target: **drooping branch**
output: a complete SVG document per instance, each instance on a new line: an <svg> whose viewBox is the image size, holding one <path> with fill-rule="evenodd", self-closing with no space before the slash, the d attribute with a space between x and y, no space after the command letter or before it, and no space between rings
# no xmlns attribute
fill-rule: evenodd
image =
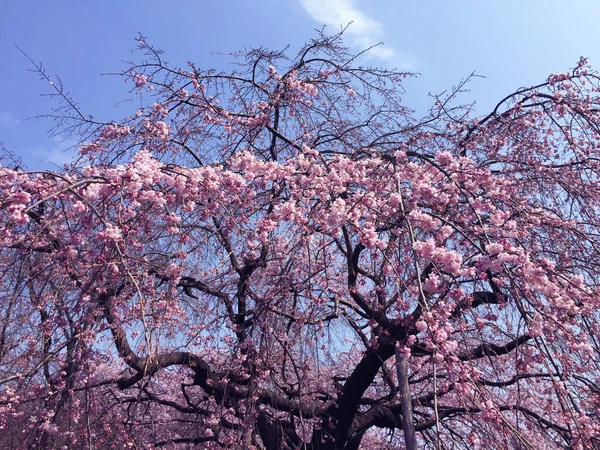
<svg viewBox="0 0 600 450"><path fill-rule="evenodd" d="M533 339L530 335L525 334L503 345L499 345L487 343L482 344L472 349L457 355L461 361L468 361L485 357L487 356L492 357L502 356Z"/></svg>

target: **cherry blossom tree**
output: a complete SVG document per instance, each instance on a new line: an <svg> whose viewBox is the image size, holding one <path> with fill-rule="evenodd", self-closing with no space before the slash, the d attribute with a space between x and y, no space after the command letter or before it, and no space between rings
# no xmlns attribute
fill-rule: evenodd
<svg viewBox="0 0 600 450"><path fill-rule="evenodd" d="M295 58L262 49L236 54L232 73L168 66L160 53L139 39L145 60L124 72L140 109L120 123L101 123L80 113L58 82L52 86L66 108L57 112L63 127L82 138L79 160L58 171L26 171L4 160L0 172L0 447L17 448L383 449L409 448L600 449L600 111L600 79L583 58L571 72L551 75L544 83L506 95L488 115L477 117L458 103L462 86L434 99L430 112L421 120L401 103L405 73L363 66L341 43L341 36L318 35Z"/></svg>

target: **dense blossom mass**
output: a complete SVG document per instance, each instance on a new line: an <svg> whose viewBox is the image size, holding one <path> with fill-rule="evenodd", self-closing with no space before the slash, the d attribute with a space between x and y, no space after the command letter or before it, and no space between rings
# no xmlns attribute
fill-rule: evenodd
<svg viewBox="0 0 600 450"><path fill-rule="evenodd" d="M124 73L142 107L121 123L99 123L73 109L63 110L63 125L82 138L79 160L58 171L26 171L4 160L0 172L0 444L1 448L344 449L426 448L449 449L600 449L600 105L599 78L582 59L574 69L508 95L487 115L476 118L456 101L462 86L433 100L431 111L421 119L401 104L402 82L410 74L359 66L358 59L340 45L340 36L318 36L294 58L261 49L237 55L233 73L170 68L156 50L139 40L147 59Z"/></svg>

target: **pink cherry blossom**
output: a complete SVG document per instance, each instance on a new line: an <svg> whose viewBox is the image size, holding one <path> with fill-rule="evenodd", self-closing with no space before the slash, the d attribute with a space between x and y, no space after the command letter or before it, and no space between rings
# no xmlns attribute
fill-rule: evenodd
<svg viewBox="0 0 600 450"><path fill-rule="evenodd" d="M67 111L63 124L84 132L78 161L57 171L30 171L0 167L0 446L15 448L261 448L351 449L444 448L598 448L600 436L599 346L600 312L600 76L581 59L573 69L507 95L487 115L449 106L461 101L458 91L434 98L427 118L418 117L402 104L404 73L359 66L337 36L318 35L295 58L257 49L238 55L232 73L201 69L190 62L187 70L170 67L141 38L138 42L146 60L123 74L135 83L140 98L125 120L100 124Z"/></svg>

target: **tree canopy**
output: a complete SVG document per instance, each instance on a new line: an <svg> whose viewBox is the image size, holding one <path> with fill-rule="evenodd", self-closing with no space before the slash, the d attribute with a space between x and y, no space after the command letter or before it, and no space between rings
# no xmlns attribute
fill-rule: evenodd
<svg viewBox="0 0 600 450"><path fill-rule="evenodd" d="M140 108L123 122L105 124L83 114L58 83L52 86L62 103L56 114L62 127L82 139L78 160L59 170L27 171L4 160L0 173L0 444L3 448L344 449L375 448L600 449L600 172L600 79L583 58L574 69L503 97L489 114L478 117L459 103L463 84L433 99L430 111L422 118L402 104L403 80L411 74L360 65L361 57L343 47L340 35L319 35L291 59L283 52L255 49L236 54L232 72L170 67L141 37L138 44L146 59L123 72Z"/></svg>

